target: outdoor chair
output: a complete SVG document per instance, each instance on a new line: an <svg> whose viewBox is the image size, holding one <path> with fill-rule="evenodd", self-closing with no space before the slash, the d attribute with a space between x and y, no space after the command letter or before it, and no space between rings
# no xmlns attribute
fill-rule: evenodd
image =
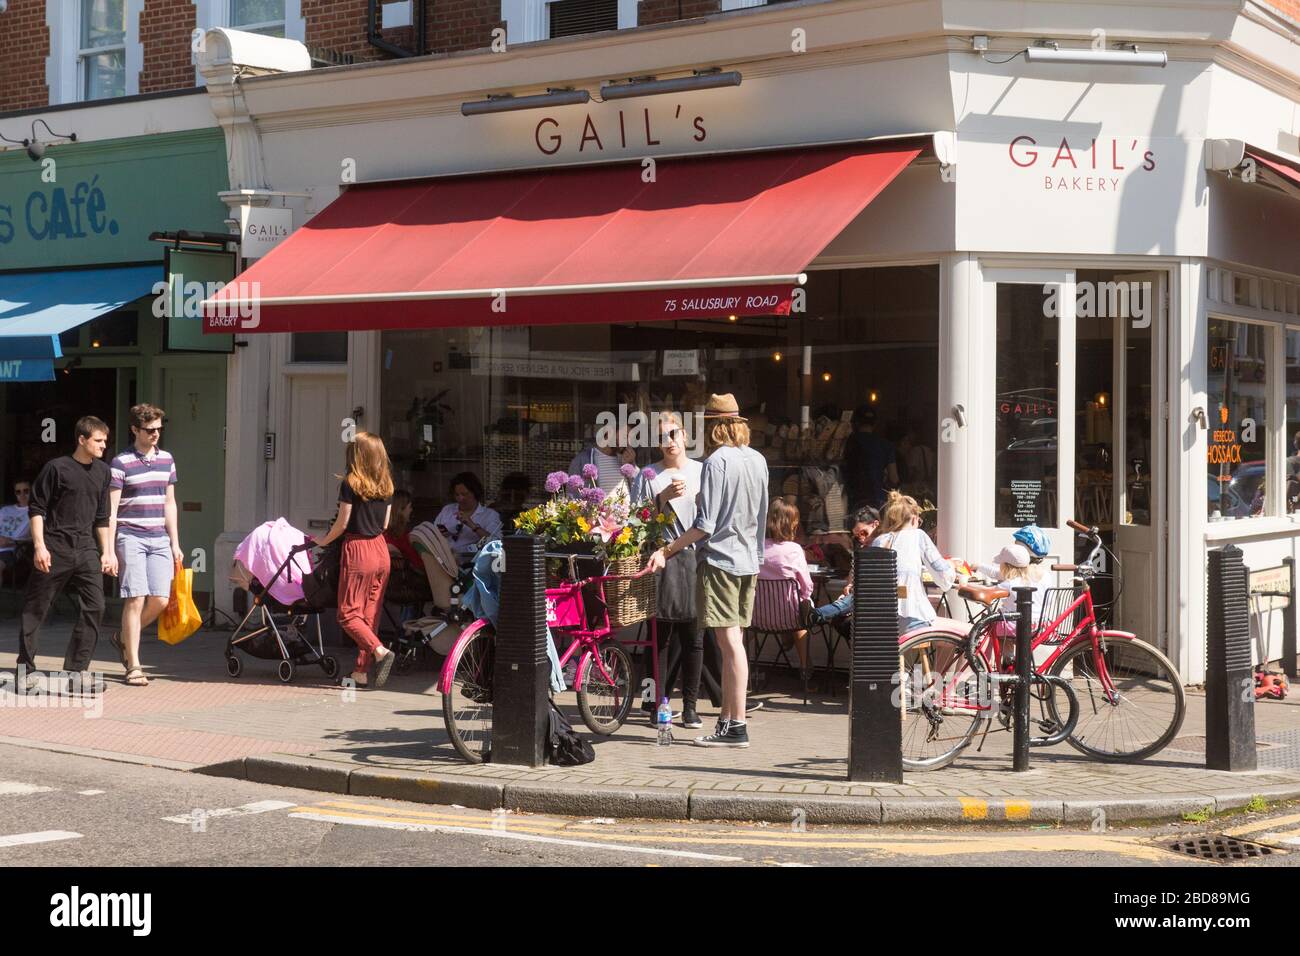
<svg viewBox="0 0 1300 956"><path fill-rule="evenodd" d="M756 579L752 623L745 633L747 641L752 642L754 649L751 661L751 670L760 664L763 652L770 639L776 649L773 659L767 662L769 667L782 664L798 672L799 667L790 660L789 649L782 644L785 637L803 629L798 581L791 579L768 580ZM803 687L804 706L808 704L808 683L800 674Z"/></svg>

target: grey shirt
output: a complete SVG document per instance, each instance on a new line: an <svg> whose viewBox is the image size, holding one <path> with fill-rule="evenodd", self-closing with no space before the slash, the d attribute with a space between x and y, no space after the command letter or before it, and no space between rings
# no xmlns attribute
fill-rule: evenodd
<svg viewBox="0 0 1300 956"><path fill-rule="evenodd" d="M699 546L699 560L734 575L743 576L756 575L762 562L768 501L768 470L765 458L750 447L720 446L704 462L694 527L709 535Z"/></svg>

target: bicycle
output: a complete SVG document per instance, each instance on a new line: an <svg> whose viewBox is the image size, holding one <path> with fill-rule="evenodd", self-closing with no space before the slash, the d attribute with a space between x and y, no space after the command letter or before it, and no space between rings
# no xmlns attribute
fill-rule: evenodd
<svg viewBox="0 0 1300 956"><path fill-rule="evenodd" d="M1044 658L1031 664L1032 696L1039 708L1038 724L1045 736L1031 739L1031 745L1047 746L1064 741L1086 755L1105 761L1141 760L1161 751L1179 733L1186 713L1185 692L1175 667L1161 652L1132 633L1098 627L1089 584L1104 550L1098 530L1071 520L1066 524L1093 545L1087 559L1079 564L1054 564L1052 570L1073 573L1071 587L1047 589L1039 626L1032 639L1032 649L1049 648ZM1014 673L1014 615L998 609L1008 590L968 584L958 589L959 596L985 605L966 633L930 624L900 637L900 701L904 731L904 769L933 770L950 764L982 728L986 736L996 715L1009 728L1011 715L1005 705L1014 684L1006 679Z"/></svg>
<svg viewBox="0 0 1300 956"><path fill-rule="evenodd" d="M577 656L575 685L581 719L592 732L604 736L616 732L627 719L636 693L633 661L622 643L609 639L612 632L603 584L627 576L601 575L576 580L574 562L580 555L546 554L545 558L568 560L570 581L545 590L547 623L552 632L570 635L572 641L560 657L560 669ZM496 632L490 620L481 618L471 623L458 637L444 663L440 680L444 721L451 744L463 758L472 763L481 763L490 755L491 744ZM636 641L629 646L643 646L649 642Z"/></svg>

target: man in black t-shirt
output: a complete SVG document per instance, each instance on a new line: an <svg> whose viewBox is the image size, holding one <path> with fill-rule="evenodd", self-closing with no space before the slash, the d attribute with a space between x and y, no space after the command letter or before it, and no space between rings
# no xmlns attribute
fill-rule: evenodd
<svg viewBox="0 0 1300 956"><path fill-rule="evenodd" d="M77 684L84 692L97 690L96 682L87 678L105 604L102 574L117 574L117 561L109 535L110 468L102 461L109 434L108 425L94 416L85 416L75 424L77 449L46 464L33 482L29 508L34 570L27 584L19 631L18 678L21 687L30 688L40 683L34 671L39 632L53 600L69 583L76 589L81 608L65 653L64 670L82 674Z"/></svg>

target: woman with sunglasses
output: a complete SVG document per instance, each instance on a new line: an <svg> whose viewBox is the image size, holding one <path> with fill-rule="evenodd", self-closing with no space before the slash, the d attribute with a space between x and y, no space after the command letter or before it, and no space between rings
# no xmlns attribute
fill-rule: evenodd
<svg viewBox="0 0 1300 956"><path fill-rule="evenodd" d="M675 639L678 652L669 666L665 688L670 690L679 667L682 680L682 703L681 726L692 729L703 726L697 712L704 651L704 632L696 622L696 556L692 554L679 561L671 562L657 575L658 636L662 646L670 647ZM650 467L656 478L648 482L639 475L631 500L638 501L653 496L659 511L672 519L666 527L666 541L672 541L693 525L703 464L686 456L686 436L680 415L669 410L658 415L658 432L661 460ZM642 707L653 718L656 702L644 701Z"/></svg>

